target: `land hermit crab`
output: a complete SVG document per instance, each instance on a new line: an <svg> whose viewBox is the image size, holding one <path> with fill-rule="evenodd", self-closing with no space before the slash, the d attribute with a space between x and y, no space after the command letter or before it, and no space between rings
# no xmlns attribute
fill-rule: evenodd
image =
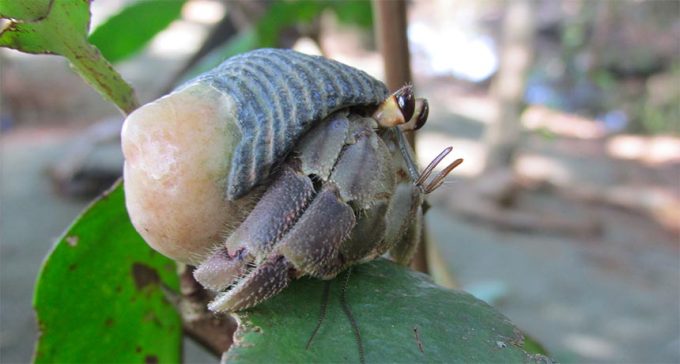
<svg viewBox="0 0 680 364"><path fill-rule="evenodd" d="M304 55L291 50L261 49L237 56L180 87L176 91L133 112L125 122L122 133L126 203L133 225L153 248L178 261L197 266L195 277L203 286L219 293L209 306L212 311L235 311L251 307L283 290L292 279L305 275L329 280L348 267L389 253L397 262L408 263L419 241L424 195L440 185L444 177L462 160L457 160L427 183L434 166L451 150L447 149L422 173L418 173L401 130L419 129L428 116L427 100L415 99L408 85L389 96L386 86L360 70L321 57Z"/></svg>

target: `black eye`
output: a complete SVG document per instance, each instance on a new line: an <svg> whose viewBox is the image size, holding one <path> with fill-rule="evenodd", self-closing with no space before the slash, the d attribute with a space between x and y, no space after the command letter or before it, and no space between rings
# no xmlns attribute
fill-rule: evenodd
<svg viewBox="0 0 680 364"><path fill-rule="evenodd" d="M425 100L424 98L422 107L416 121L415 129L413 130L417 130L424 126L424 125L427 120L429 113L429 105L426 99Z"/></svg>
<svg viewBox="0 0 680 364"><path fill-rule="evenodd" d="M395 94L395 98L404 118L404 122L408 122L412 117L414 112L415 106L415 100L411 86L405 86L398 90Z"/></svg>

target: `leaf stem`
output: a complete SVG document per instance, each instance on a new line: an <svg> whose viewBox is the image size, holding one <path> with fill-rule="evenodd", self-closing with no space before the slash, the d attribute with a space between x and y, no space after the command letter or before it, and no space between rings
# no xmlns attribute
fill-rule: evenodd
<svg viewBox="0 0 680 364"><path fill-rule="evenodd" d="M96 47L88 43L86 39L82 39L82 41L75 44L66 44L62 53L71 63L72 67L80 74L83 79L94 88L106 99L114 103L120 110L123 114L127 115L136 109L139 105L132 88L102 55Z"/></svg>

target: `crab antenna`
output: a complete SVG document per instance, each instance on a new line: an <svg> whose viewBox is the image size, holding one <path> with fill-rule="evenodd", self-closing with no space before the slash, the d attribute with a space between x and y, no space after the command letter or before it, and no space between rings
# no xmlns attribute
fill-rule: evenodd
<svg viewBox="0 0 680 364"><path fill-rule="evenodd" d="M459 158L450 164L435 177L428 185L425 189L425 193L430 193L438 188L444 181L446 177L451 171L462 163L463 159Z"/></svg>
<svg viewBox="0 0 680 364"><path fill-rule="evenodd" d="M452 147L450 146L442 151L423 171L420 175L415 181L415 185L422 185L425 181L429 177L436 166L452 151Z"/></svg>
<svg viewBox="0 0 680 364"><path fill-rule="evenodd" d="M419 174L418 169L409 151L408 142L405 138L402 131L398 128L393 128L393 129L397 136L397 140L400 151L405 161L408 172L412 180L415 181L419 179Z"/></svg>

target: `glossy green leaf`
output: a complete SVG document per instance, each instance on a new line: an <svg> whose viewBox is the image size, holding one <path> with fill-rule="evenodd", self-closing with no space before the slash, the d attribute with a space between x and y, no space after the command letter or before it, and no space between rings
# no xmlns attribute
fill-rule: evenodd
<svg viewBox="0 0 680 364"><path fill-rule="evenodd" d="M442 288L432 283L428 276L408 270L384 259L355 267L349 281L346 296L361 333L366 362L391 362L501 363L549 361L546 356L531 353L525 346L524 336L509 320L485 303L466 293ZM294 282L285 291L253 309L237 314L241 325L235 336L235 344L227 353L227 363L248 363L267 362L274 358L279 362L359 362L359 353L354 334L339 302L339 294L344 278L343 274L332 283L327 315L309 350L305 350L305 345L317 322L324 282L313 279L304 279Z"/></svg>
<svg viewBox="0 0 680 364"><path fill-rule="evenodd" d="M80 75L107 99L116 104L123 112L129 113L138 106L132 89L101 55L97 48L88 43L87 39L90 17L88 0L52 0L48 14L34 21L12 20L10 24L0 32L0 46L15 49L27 53L42 54L58 54L67 58ZM23 5L24 14L35 14L40 4L50 4L49 0L32 0L27 2L19 1L13 2L12 6L3 8L16 13Z"/></svg>
<svg viewBox="0 0 680 364"><path fill-rule="evenodd" d="M184 0L146 0L133 3L108 19L93 31L89 38L90 42L96 46L107 60L114 63L124 59L134 54L143 48L154 36L180 17L181 10L185 2Z"/></svg>
<svg viewBox="0 0 680 364"><path fill-rule="evenodd" d="M179 363L182 328L179 315L163 292L178 291L178 281L174 263L148 247L130 223L125 207L122 185L118 183L112 190L90 206L67 231L44 262L36 286L34 301L40 332L34 359L39 363Z"/></svg>

